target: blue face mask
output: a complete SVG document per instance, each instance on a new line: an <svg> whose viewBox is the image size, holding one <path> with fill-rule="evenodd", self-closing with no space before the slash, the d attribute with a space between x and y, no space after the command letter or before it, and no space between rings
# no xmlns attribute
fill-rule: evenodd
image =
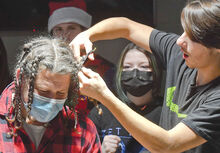
<svg viewBox="0 0 220 153"><path fill-rule="evenodd" d="M46 123L50 121L56 117L59 112L60 111L61 111L66 100L67 99L52 99L38 95L39 94L34 93L33 96L33 102L31 106L31 108L30 115L34 117L38 122ZM28 104L24 103L25 107L27 107L27 105Z"/></svg>

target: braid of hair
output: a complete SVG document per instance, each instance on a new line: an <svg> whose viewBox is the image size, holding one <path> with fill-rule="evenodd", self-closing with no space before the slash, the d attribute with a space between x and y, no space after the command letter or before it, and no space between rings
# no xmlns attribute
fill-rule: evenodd
<svg viewBox="0 0 220 153"><path fill-rule="evenodd" d="M22 123L21 124L22 120L21 107L20 102L21 104L21 87L23 74L24 70L24 69L23 65L20 69L20 73L18 79L18 84L17 89L15 95L15 117L16 115L15 125L14 125L16 129L19 129L20 128Z"/></svg>
<svg viewBox="0 0 220 153"><path fill-rule="evenodd" d="M34 86L35 79L37 74L39 65L41 59L42 58L38 57L36 59L32 61L31 66L32 74L31 72L29 85L28 96L27 111L28 116L29 118L29 114L31 110L31 106L33 102L33 98Z"/></svg>
<svg viewBox="0 0 220 153"><path fill-rule="evenodd" d="M23 50L23 54L21 55L20 60L19 59L17 63L21 63L24 59L30 52L31 50L30 51L31 45L29 44L25 44L22 50Z"/></svg>
<svg viewBox="0 0 220 153"><path fill-rule="evenodd" d="M21 103L21 89L22 79L24 71L24 68L26 64L26 62L24 62L19 65L23 65L21 67L19 66L16 67L18 68L20 67L20 73L18 77L18 83L16 77L14 77L15 87L15 91L14 96L12 100L12 102L8 110L8 116L7 114L6 119L9 123L9 128L10 132L7 133L7 137L12 138L14 135L16 138L17 134L16 131L17 129L21 128L22 124L22 120ZM15 130L13 130L12 125L14 125L15 129ZM12 118L9 117L12 116Z"/></svg>
<svg viewBox="0 0 220 153"><path fill-rule="evenodd" d="M67 105L72 112L71 114L74 113L75 122L74 123L74 128L75 130L78 123L78 116L76 111L75 108L78 103L78 97L79 89L79 85L78 78L75 73L73 74L72 75L71 79L70 88L69 90L67 102L65 104L65 108L66 108ZM68 117L69 118L67 111L67 109L65 109L65 110Z"/></svg>
<svg viewBox="0 0 220 153"><path fill-rule="evenodd" d="M15 92L14 90L15 94L15 95L12 95L12 101L9 108L8 109L8 114L6 115L6 119L11 125L15 120L15 115L13 115L13 111L15 108L15 104L14 106L15 102L15 99L16 92L18 89L17 80L15 76L14 79L13 79L15 83Z"/></svg>

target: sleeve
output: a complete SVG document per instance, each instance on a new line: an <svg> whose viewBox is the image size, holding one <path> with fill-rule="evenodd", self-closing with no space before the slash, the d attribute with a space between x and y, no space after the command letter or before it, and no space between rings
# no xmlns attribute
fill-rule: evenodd
<svg viewBox="0 0 220 153"><path fill-rule="evenodd" d="M166 69L171 59L171 58L176 57L179 53L180 55L180 48L176 43L177 40L179 36L174 34L162 32L155 29L156 30L153 30L151 34L149 43L150 45L151 50L155 56L159 65Z"/></svg>
<svg viewBox="0 0 220 153"><path fill-rule="evenodd" d="M216 146L218 146L218 149L220 149L220 94L217 95L219 96L208 96L208 97L205 102L201 105L194 111L188 115L185 119L182 120L182 122L190 128L196 133L202 137Z"/></svg>

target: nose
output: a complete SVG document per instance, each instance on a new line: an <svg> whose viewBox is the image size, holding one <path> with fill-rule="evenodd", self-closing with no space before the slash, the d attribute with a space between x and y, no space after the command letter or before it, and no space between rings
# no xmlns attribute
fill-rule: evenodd
<svg viewBox="0 0 220 153"><path fill-rule="evenodd" d="M69 33L68 30L63 30L62 33L62 37L65 38L68 34Z"/></svg>
<svg viewBox="0 0 220 153"><path fill-rule="evenodd" d="M136 69L133 69L134 73L133 74L133 78L137 77L138 73L138 69L134 68Z"/></svg>
<svg viewBox="0 0 220 153"><path fill-rule="evenodd" d="M187 46L186 45L185 39L186 35L185 31L177 40L176 42L178 46L183 47Z"/></svg>

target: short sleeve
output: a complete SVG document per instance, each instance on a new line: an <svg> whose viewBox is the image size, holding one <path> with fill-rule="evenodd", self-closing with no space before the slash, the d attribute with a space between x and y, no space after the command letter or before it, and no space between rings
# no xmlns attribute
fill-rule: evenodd
<svg viewBox="0 0 220 153"><path fill-rule="evenodd" d="M167 66L171 60L171 58L176 57L180 52L180 48L176 43L176 42L179 37L179 36L175 34L167 33L160 31L156 30L153 30L150 36L150 40L149 42L151 51L152 51L156 58L158 63L165 69L167 68Z"/></svg>
<svg viewBox="0 0 220 153"><path fill-rule="evenodd" d="M219 147L220 150L220 94L217 95L219 96L214 95L207 97L206 101L202 104L194 111L188 115L185 119L182 120L182 122L190 128L200 136L202 137L213 144L214 145Z"/></svg>

